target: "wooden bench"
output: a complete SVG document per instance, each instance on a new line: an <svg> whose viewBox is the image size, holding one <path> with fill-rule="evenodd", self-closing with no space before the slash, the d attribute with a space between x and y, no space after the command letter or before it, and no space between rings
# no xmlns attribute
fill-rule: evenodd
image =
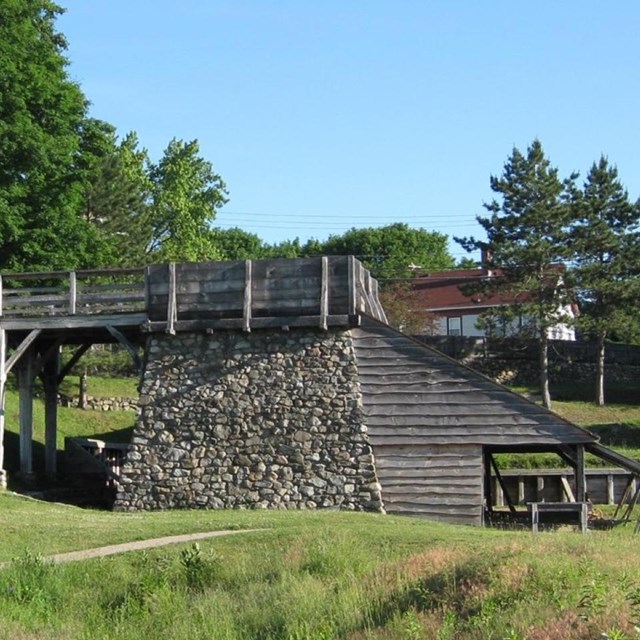
<svg viewBox="0 0 640 640"><path fill-rule="evenodd" d="M587 529L589 504L585 502L562 503L546 502L533 502L526 505L531 514L531 523L533 533L538 533L540 524L565 524L576 525L580 527L582 533L586 533Z"/></svg>

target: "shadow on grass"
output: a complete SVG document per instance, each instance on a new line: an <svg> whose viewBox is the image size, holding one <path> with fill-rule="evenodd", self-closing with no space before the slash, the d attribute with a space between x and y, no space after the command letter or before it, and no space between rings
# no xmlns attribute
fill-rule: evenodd
<svg viewBox="0 0 640 640"><path fill-rule="evenodd" d="M600 442L606 446L613 446L635 448L640 448L640 426L638 426L622 423L610 423L606 424L590 425L588 430L600 437Z"/></svg>
<svg viewBox="0 0 640 640"><path fill-rule="evenodd" d="M440 612L452 612L460 619L466 619L476 615L482 607L482 602L478 602L477 595L485 590L490 567L485 563L471 560L448 570L420 579L393 593L372 607L371 614L369 618L360 630L373 627L383 628L393 620L413 610L419 613Z"/></svg>

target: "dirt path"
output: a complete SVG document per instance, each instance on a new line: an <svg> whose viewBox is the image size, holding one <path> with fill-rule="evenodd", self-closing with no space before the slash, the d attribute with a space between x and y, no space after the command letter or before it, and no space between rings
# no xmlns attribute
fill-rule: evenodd
<svg viewBox="0 0 640 640"><path fill-rule="evenodd" d="M245 533L259 531L264 529L246 529L244 530L224 530L176 535L100 547L46 556L45 560L55 563L64 563L124 553L174 544ZM9 563L0 563L1 568Z"/></svg>

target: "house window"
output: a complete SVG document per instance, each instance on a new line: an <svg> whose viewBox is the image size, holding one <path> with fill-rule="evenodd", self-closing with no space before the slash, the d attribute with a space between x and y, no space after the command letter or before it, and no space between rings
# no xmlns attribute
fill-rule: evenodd
<svg viewBox="0 0 640 640"><path fill-rule="evenodd" d="M447 317L447 335L452 336L461 336L462 334L461 317Z"/></svg>

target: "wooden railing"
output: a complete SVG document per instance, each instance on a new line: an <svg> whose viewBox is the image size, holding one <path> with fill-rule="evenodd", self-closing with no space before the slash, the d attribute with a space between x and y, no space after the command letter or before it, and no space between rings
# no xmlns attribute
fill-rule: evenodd
<svg viewBox="0 0 640 640"><path fill-rule="evenodd" d="M26 319L40 319L38 327L68 326L55 318L141 314L147 331L169 331L196 328L240 328L245 330L275 325L315 325L321 327L349 324L361 313L385 322L386 318L379 301L377 282L358 260L350 255L315 258L196 263L171 263L136 269L91 270L63 272L6 274L0 277L0 322L11 328L22 327Z"/></svg>
<svg viewBox="0 0 640 640"><path fill-rule="evenodd" d="M19 273L0 276L0 316L13 317L35 317L65 315L88 315L141 312L145 310L145 269L111 269L109 270L87 270L67 272Z"/></svg>
<svg viewBox="0 0 640 640"><path fill-rule="evenodd" d="M67 473L73 474L105 476L105 485L111 488L120 477L122 465L130 448L130 444L122 443L112 443L90 438L75 438L67 437L65 441L65 465Z"/></svg>

